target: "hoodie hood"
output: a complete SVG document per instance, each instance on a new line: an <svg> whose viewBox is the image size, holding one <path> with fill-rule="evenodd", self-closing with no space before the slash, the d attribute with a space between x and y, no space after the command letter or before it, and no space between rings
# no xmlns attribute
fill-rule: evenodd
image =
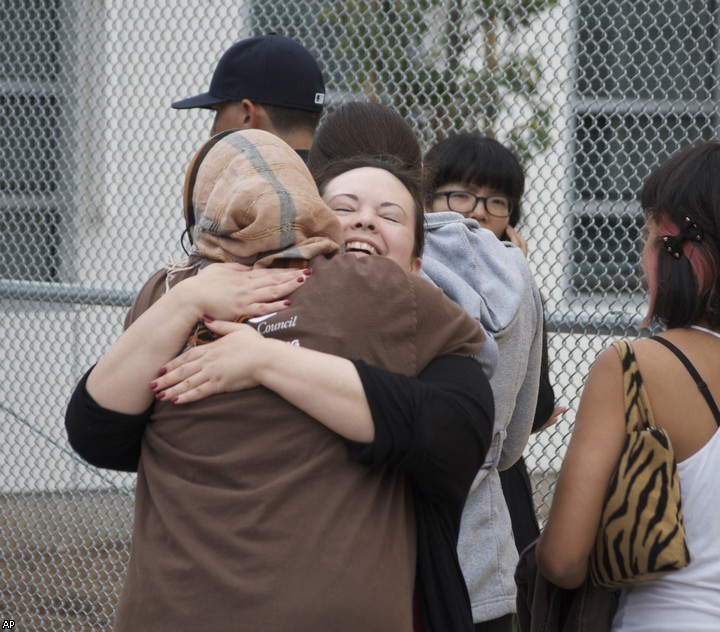
<svg viewBox="0 0 720 632"><path fill-rule="evenodd" d="M309 260L318 255L329 256L339 252L343 239L342 229L335 215L321 199L311 175L303 161L292 148L273 134L260 130L241 130L206 142L214 144L208 151L203 144L190 165L196 169L195 179L187 177L184 199L192 201L191 212L195 215L192 230L193 258L200 259L200 264L211 262L237 262L251 266L268 267L283 260Z"/></svg>

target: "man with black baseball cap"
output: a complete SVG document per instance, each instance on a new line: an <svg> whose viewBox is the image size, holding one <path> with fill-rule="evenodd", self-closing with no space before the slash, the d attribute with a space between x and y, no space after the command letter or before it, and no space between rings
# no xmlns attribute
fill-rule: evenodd
<svg viewBox="0 0 720 632"><path fill-rule="evenodd" d="M305 159L322 112L325 98L325 88L322 73L312 54L301 44L282 35L271 33L242 40L232 45L219 59L207 92L171 103L175 109L206 108L216 112L211 135L230 129L262 129L278 136L296 150Z"/></svg>

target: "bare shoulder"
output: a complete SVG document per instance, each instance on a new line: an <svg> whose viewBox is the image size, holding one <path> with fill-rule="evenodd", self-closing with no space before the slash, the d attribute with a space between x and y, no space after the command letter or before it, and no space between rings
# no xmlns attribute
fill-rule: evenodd
<svg viewBox="0 0 720 632"><path fill-rule="evenodd" d="M610 345L598 354L590 369L588 376L588 381L603 380L613 380L618 378L622 373L622 362L619 354L614 345Z"/></svg>
<svg viewBox="0 0 720 632"><path fill-rule="evenodd" d="M648 396L656 425L668 432L679 462L698 451L718 430L710 407L695 383L693 376L684 368L680 360L669 349L653 340L644 339L634 344L639 367ZM720 355L712 340L700 333L685 329L672 329L662 333L663 337L679 348L699 373L716 402L720 401L720 381L717 377L720 366Z"/></svg>
<svg viewBox="0 0 720 632"><path fill-rule="evenodd" d="M591 367L585 382L576 416L574 434L596 436L598 432L603 435L607 433L614 435L624 432L624 395L622 362L616 349L611 345L605 349L599 354ZM609 421L615 419L619 421Z"/></svg>
<svg viewBox="0 0 720 632"><path fill-rule="evenodd" d="M691 380L690 375L678 370L681 366L680 361L673 352L664 345L650 338L644 338L633 342L633 346L640 370L643 376L644 380L660 384L666 383L670 385L675 384L677 380ZM661 337L676 346L694 364L698 361L699 367L704 364L703 359L706 350L702 340L693 339L692 334L688 335L688 330L674 329L662 333Z"/></svg>

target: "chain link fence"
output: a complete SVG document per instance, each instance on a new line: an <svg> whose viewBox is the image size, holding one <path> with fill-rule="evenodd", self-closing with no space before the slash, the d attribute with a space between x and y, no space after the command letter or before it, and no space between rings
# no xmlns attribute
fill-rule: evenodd
<svg viewBox="0 0 720 632"><path fill-rule="evenodd" d="M558 401L571 409L556 426L532 438L527 450L539 516L544 517L572 423L582 382L595 355L613 337L634 336L644 313L637 244L641 219L635 195L650 169L681 146L718 135L718 10L716 1L624 0L418 0L414 2L343 0L249 0L245 2L184 0L0 0L0 385L0 434L3 450L0 483L0 617L20 630L108 630L127 558L132 519L134 476L92 469L75 457L64 439L63 413L74 384L118 334L132 295L150 273L181 252L181 190L186 164L211 127L210 112L169 110L171 101L206 89L217 58L235 39L276 30L304 42L322 64L328 88L328 110L349 99L376 100L397 108L415 127L425 147L452 130L479 130L513 146L526 167L528 187L520 231L530 243L529 260L545 300L552 378Z"/></svg>

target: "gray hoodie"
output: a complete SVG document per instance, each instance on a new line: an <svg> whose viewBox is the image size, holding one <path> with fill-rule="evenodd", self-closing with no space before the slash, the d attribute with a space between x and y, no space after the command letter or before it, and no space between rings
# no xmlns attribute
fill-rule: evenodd
<svg viewBox="0 0 720 632"><path fill-rule="evenodd" d="M475 622L488 621L516 611L514 573L518 559L509 514L500 483L498 469L507 469L521 456L529 437L537 399L540 370L542 338L542 307L539 292L522 251L511 244L498 240L491 231L481 228L476 221L452 212L426 214L426 243L422 261L422 273L484 326L496 342L498 354L496 368L490 380L495 400L494 438L487 459L472 485L463 514L458 545L458 554L470 595ZM485 368L491 358L479 358Z"/></svg>

